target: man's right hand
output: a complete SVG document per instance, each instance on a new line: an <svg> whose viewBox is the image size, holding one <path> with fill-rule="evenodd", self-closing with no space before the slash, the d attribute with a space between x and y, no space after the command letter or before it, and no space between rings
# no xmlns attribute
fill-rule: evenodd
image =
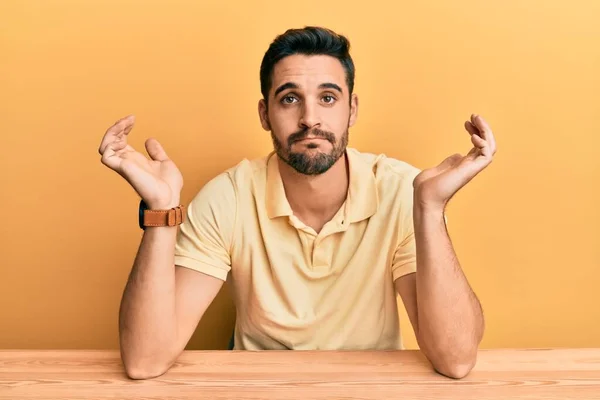
<svg viewBox="0 0 600 400"><path fill-rule="evenodd" d="M128 116L118 121L106 131L99 148L102 163L119 174L127 180L145 202L150 209L167 209L178 206L180 201L180 193L183 186L183 178L175 163L169 159L163 148L156 139L149 139L144 143L150 159L133 149L133 147L127 144L127 136L133 128L135 120L135 116Z"/></svg>

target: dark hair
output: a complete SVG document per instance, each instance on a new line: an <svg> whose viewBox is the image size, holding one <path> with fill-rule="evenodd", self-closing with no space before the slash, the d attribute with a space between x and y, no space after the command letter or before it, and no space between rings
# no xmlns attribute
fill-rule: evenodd
<svg viewBox="0 0 600 400"><path fill-rule="evenodd" d="M340 61L346 72L346 81L349 91L349 95L353 93L355 70L354 64L349 53L350 45L349 40L345 37L336 33L329 29L321 27L308 26L302 29L290 29L275 38L264 55L260 69L260 74L261 90L264 100L268 101L268 94L272 84L272 74L275 64L285 57L296 54L311 55L328 55L336 58Z"/></svg>

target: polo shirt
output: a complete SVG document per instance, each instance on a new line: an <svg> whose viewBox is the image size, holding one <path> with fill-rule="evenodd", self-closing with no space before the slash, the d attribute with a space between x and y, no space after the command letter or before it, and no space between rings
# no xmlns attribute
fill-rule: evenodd
<svg viewBox="0 0 600 400"><path fill-rule="evenodd" d="M175 263L231 283L231 291L236 308L235 349L248 350L283 349L308 350L328 349L351 350L403 349L398 313L398 296L393 282L400 277L416 271L416 254L412 213L413 197L413 180L420 171L408 163L379 154L364 153L352 148L346 148L349 170L349 187L346 199L334 217L317 233L294 215L286 196L275 152L254 160L246 159L208 181L198 192L186 209L186 218L178 231L175 249Z"/></svg>

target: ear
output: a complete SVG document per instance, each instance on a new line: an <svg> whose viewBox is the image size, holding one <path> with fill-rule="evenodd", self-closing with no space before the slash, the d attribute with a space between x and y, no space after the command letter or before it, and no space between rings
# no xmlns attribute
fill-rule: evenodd
<svg viewBox="0 0 600 400"><path fill-rule="evenodd" d="M268 116L268 110L266 101L264 99L260 99L258 104L258 108L259 116L263 129L270 132L271 128Z"/></svg>
<svg viewBox="0 0 600 400"><path fill-rule="evenodd" d="M350 106L350 110L349 127L351 127L355 124L358 114L358 98L357 94L352 94L352 96Z"/></svg>

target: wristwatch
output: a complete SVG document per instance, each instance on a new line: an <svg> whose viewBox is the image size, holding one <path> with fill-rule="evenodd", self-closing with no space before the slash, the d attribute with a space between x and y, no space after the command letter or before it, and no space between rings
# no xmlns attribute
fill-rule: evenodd
<svg viewBox="0 0 600 400"><path fill-rule="evenodd" d="M175 226L179 225L183 222L184 216L184 208L182 205L164 210L149 210L145 202L141 199L139 207L139 225L141 229L145 230L146 227L152 227Z"/></svg>

